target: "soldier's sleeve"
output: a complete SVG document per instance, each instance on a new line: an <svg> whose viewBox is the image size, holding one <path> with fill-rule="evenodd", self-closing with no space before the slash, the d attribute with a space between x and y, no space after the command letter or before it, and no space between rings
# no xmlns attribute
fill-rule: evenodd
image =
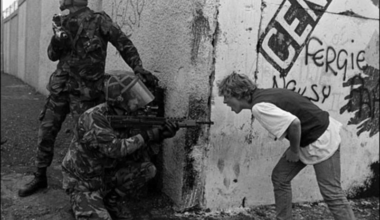
<svg viewBox="0 0 380 220"><path fill-rule="evenodd" d="M48 56L51 61L56 61L61 57L63 48L60 47L55 41L53 36L47 50Z"/></svg>
<svg viewBox="0 0 380 220"><path fill-rule="evenodd" d="M99 113L94 113L85 118L83 123L87 123L89 125L89 129L86 131L81 140L81 143L90 148L89 150L96 149L108 157L115 158L123 157L133 153L141 147L145 143L143 136L139 134L135 136L128 138L118 138L116 133L111 127L105 116ZM89 123L90 120L93 123Z"/></svg>
<svg viewBox="0 0 380 220"><path fill-rule="evenodd" d="M138 66L142 66L142 62L138 53L137 49L132 42L116 23L114 23L110 17L104 12L100 12L100 29L103 35L106 39L108 41L117 49L125 62L133 69Z"/></svg>

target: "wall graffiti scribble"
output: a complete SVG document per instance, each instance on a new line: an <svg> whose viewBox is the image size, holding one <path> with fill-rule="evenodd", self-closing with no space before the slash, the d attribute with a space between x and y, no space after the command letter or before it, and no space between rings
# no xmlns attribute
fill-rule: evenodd
<svg viewBox="0 0 380 220"><path fill-rule="evenodd" d="M314 64L319 67L325 67L325 73L330 72L336 76L338 74L338 70L343 72L343 79L345 82L348 68L361 70L363 70L364 63L365 59L364 57L365 51L361 49L358 53L352 52L347 52L347 50L343 49L338 50L331 46L322 47L324 46L322 41L315 37L311 37L308 41L305 48L305 65L309 65L309 56ZM310 52L310 46L311 44L315 46L316 45L318 49L315 51Z"/></svg>
<svg viewBox="0 0 380 220"><path fill-rule="evenodd" d="M319 86L316 84L312 84L310 88L306 87L306 86L302 89L301 87L297 88L297 84L296 80L291 80L287 82L286 81L286 77L282 76L279 76L281 77L283 82L282 87L296 92L304 96L310 100L314 102L318 102L320 101L320 97L322 97L322 98L321 102L324 103L326 99L330 96L331 92L331 86L329 85ZM279 88L279 87L276 76L273 76L273 84L272 88ZM312 92L314 97L306 96L305 94L308 90L309 88Z"/></svg>
<svg viewBox="0 0 380 220"><path fill-rule="evenodd" d="M145 0L113 0L112 5L112 11L111 16L114 21L129 35L127 36L131 36L133 31L135 27L140 27L141 15L144 9L145 4Z"/></svg>
<svg viewBox="0 0 380 220"><path fill-rule="evenodd" d="M192 20L191 31L193 35L193 39L191 45L191 59L192 63L195 63L198 56L199 49L200 43L202 38L206 38L207 37L210 30L209 22L207 18L203 15L203 12L201 6L197 6L200 7L196 9L193 21Z"/></svg>
<svg viewBox="0 0 380 220"><path fill-rule="evenodd" d="M269 23L264 32L260 37L258 47L259 51L272 66L280 72L281 76L286 76L297 59L314 28L315 28L322 16L332 1L333 0L326 0L322 1L316 0L311 0L307 1L303 0L284 0Z"/></svg>
<svg viewBox="0 0 380 220"><path fill-rule="evenodd" d="M340 114L344 113L345 111L350 112L355 112L354 118L351 118L348 124L358 125L358 129L357 136L366 131L370 132L370 137L374 136L375 134L379 132L379 103L380 99L379 90L379 70L370 66L366 66L364 69L364 76L361 74L356 75L351 78L346 82L342 83L344 87L350 87L351 89L350 93L345 98L345 100L348 100L348 103L340 109Z"/></svg>

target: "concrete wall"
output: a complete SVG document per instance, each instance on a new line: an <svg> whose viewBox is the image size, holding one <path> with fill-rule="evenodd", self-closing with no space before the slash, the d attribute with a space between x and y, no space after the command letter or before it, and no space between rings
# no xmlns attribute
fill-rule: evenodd
<svg viewBox="0 0 380 220"><path fill-rule="evenodd" d="M24 1L23 3L19 5L18 12L18 34L17 38L18 40L18 50L17 67L18 65L17 77L21 79L25 79L26 65L26 37L26 29L27 19L26 15L27 5L27 1Z"/></svg>
<svg viewBox="0 0 380 220"><path fill-rule="evenodd" d="M47 31L41 28L41 7L43 6L42 1L33 1L33 3L30 1L26 1L27 6L26 13L27 24L26 25L26 49L25 72L25 76L24 81L34 87L39 91L43 91L40 86L39 82L40 70L41 72L40 65L40 59L41 59L39 51L42 49L40 43L40 31Z"/></svg>
<svg viewBox="0 0 380 220"><path fill-rule="evenodd" d="M223 99L217 96L217 88L215 84L213 88L212 115L211 120L216 123L211 127L210 144L210 149L207 155L206 167L205 202L206 206L212 209L223 209L240 206L244 198L248 199L246 205L253 205L252 198L257 198L256 204L265 203L274 196L263 197L260 193L272 194L269 181L270 169L268 158L273 158L281 149L276 152L274 148L262 145L266 134L256 124L252 125L250 113L247 111L237 115L223 104ZM247 74L253 79L257 63L256 49L261 15L261 2L248 0L238 1L222 0L219 7L217 43L216 50L215 79L214 83L234 71Z"/></svg>
<svg viewBox="0 0 380 220"><path fill-rule="evenodd" d="M10 20L6 19L3 26L3 30L5 34L3 36L3 43L2 48L4 56L3 58L4 60L4 66L2 67L4 71L5 72L9 73L10 71L10 22L7 22Z"/></svg>
<svg viewBox="0 0 380 220"><path fill-rule="evenodd" d="M369 167L379 161L379 135L378 130L379 114L379 18L378 1L339 1L308 1L315 4L307 4L303 1L279 0L257 1L246 0L237 2L226 0L220 3L218 20L220 29L216 57L216 82L233 71L247 74L263 88L275 87L292 89L310 98L316 104L329 112L331 116L340 121L344 126L341 133L342 139L341 155L342 175L342 185L349 195L355 194L365 183L376 175ZM207 163L205 197L207 207L218 209L274 203L273 190L270 177L272 169L288 145L287 141L275 141L256 121L252 120L249 111L236 115L223 105L223 101L214 87L213 91L214 103L212 110L212 120L218 122L212 127L210 140L211 146ZM312 167L308 167L293 180L294 201L311 201L321 199ZM256 54L256 46L259 41L258 48L260 52ZM297 2L305 4L299 6ZM316 5L320 10L316 11Z"/></svg>
<svg viewBox="0 0 380 220"><path fill-rule="evenodd" d="M4 18L3 13L3 3L1 0L0 7L1 17L0 15L1 23L0 30L1 36L1 40L0 42L1 46L0 48L1 52L0 59L1 73L5 72L4 71L4 50L3 46L4 36L4 21L3 16Z"/></svg>
<svg viewBox="0 0 380 220"><path fill-rule="evenodd" d="M130 37L140 53L144 67L152 71L160 80L160 85L166 88L165 103L166 116L206 120L210 119L216 123L209 129L206 125L200 129L181 129L177 136L165 142L162 152L162 189L181 209L197 206L214 209L223 209L273 203L273 191L270 178L272 169L288 145L286 141L276 142L256 121L252 120L249 111L237 115L222 103L222 98L217 96L216 82L233 71L247 74L263 88L278 87L292 89L308 97L344 125L342 132L342 185L349 195L357 195L358 191L368 189L378 173L379 149L378 115L379 111L379 21L378 0L364 0L359 3L354 0L335 1L327 0L298 1L294 0L241 0L237 1L229 0L151 0L94 0L88 5L96 11L105 10ZM17 16L6 19L4 26L4 71L20 77L45 95L47 82L57 63L49 61L46 52L52 34L51 21L53 14L60 13L57 1L43 0L39 1L21 1ZM321 199L312 168L308 167L293 181L295 201L311 201ZM109 45L106 70L129 69L113 46Z"/></svg>
<svg viewBox="0 0 380 220"><path fill-rule="evenodd" d="M34 22L38 22L40 26L39 32L34 34L39 36L37 42L39 46L36 51L39 55L36 61L39 66L38 77L37 84L38 82L38 91L44 94L48 94L46 87L49 80L50 75L55 71L58 61L54 62L48 59L47 50L48 46L53 35L52 24L52 18L54 14L62 13L59 8L59 4L58 1L45 0L41 0L40 7L41 7L40 12L40 17Z"/></svg>
<svg viewBox="0 0 380 220"><path fill-rule="evenodd" d="M154 72L159 79L161 86L166 87L166 115L173 117L189 117L206 120L209 116L210 83L209 78L212 73L212 59L213 48L211 44L212 38L212 25L215 9L213 1L164 0L146 1L129 0L129 1L115 0L111 1L103 1L102 7L121 27L124 32L128 34L140 53L144 67ZM187 206L186 203L194 203L192 194L202 192L196 188L202 185L202 181L195 176L193 160L190 154L196 146L198 139L207 135L207 130L188 131L182 129L175 138L168 140L163 150L163 191L167 194L180 206ZM117 53L114 47L109 46L106 69L130 69ZM204 144L200 140L199 149L205 149Z"/></svg>
<svg viewBox="0 0 380 220"><path fill-rule="evenodd" d="M12 74L15 75L17 74L17 62L13 61L17 61L18 43L17 39L18 35L18 11L16 10L5 19L4 24L4 43L3 47L4 45L3 51L4 49L4 72L7 72Z"/></svg>
<svg viewBox="0 0 380 220"><path fill-rule="evenodd" d="M18 47L18 43L17 39L18 33L18 21L17 10L12 16L11 20L10 21L10 49L9 53L10 57L10 61L9 65L10 71L11 74L16 75L17 73L18 66L17 65Z"/></svg>

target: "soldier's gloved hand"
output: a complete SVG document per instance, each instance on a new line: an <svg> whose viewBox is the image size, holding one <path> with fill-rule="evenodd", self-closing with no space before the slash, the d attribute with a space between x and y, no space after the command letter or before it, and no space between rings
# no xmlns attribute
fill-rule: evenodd
<svg viewBox="0 0 380 220"><path fill-rule="evenodd" d="M163 139L170 138L174 137L179 129L179 124L171 121L166 121L164 125L161 129L161 135Z"/></svg>
<svg viewBox="0 0 380 220"><path fill-rule="evenodd" d="M51 44L53 48L63 48L65 45L65 41L61 41L56 38L54 34L51 39L51 43L49 44Z"/></svg>
<svg viewBox="0 0 380 220"><path fill-rule="evenodd" d="M146 84L148 86L153 86L153 87L157 86L158 82L159 81L157 77L153 75L150 71L145 70L143 67L139 66L137 66L136 68L135 66L134 72L136 75L140 77L144 84Z"/></svg>
<svg viewBox="0 0 380 220"><path fill-rule="evenodd" d="M160 128L155 128L151 129L146 132L146 136L148 136L143 140L154 141L159 141L168 138L174 137L176 133L179 129L178 123L175 123L170 121L166 121L164 125L159 127ZM143 134L142 134L144 138L145 135Z"/></svg>
<svg viewBox="0 0 380 220"><path fill-rule="evenodd" d="M151 129L146 131L147 132L142 132L141 134L143 137L145 142L152 141L157 141L161 140L160 135L161 137L160 132L161 134L160 129L161 128L155 128Z"/></svg>

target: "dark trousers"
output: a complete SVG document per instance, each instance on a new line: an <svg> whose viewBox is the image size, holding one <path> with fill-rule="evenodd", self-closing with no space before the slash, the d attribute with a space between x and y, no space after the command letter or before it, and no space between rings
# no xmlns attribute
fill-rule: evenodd
<svg viewBox="0 0 380 220"><path fill-rule="evenodd" d="M132 196L150 180L156 175L156 167L150 162L145 162L141 163L135 162L137 163L131 163L127 166L117 171L105 180L106 185L104 188L97 190L86 190L86 185L91 187L91 183L80 183L81 187L73 187L76 189L67 190L70 196L70 202L76 219L93 219L110 220L112 219L107 209L107 205L104 199L110 191L116 192L120 198L127 196ZM63 173L63 178L64 180L72 178L71 175Z"/></svg>
<svg viewBox="0 0 380 220"><path fill-rule="evenodd" d="M54 95L51 94L47 99L45 106L40 115L40 124L38 134L37 158L35 163L37 168L44 168L50 166L52 162L54 154L54 146L57 135L61 128L64 121L69 113L70 113L74 121L73 127L82 113L88 109L97 105L105 101L104 97L100 97L97 99L89 101L87 100L83 100L78 96L70 95L66 94Z"/></svg>
<svg viewBox="0 0 380 220"><path fill-rule="evenodd" d="M341 187L340 178L341 174L340 157L340 149L338 149L329 159L313 165L315 172L318 185L323 198L336 220L354 220L355 218L354 214ZM295 163L289 162L283 156L274 168L272 175L272 181L274 188L275 201L277 214L276 219L281 220L288 220L292 219L292 198L291 181L306 165L300 161Z"/></svg>

